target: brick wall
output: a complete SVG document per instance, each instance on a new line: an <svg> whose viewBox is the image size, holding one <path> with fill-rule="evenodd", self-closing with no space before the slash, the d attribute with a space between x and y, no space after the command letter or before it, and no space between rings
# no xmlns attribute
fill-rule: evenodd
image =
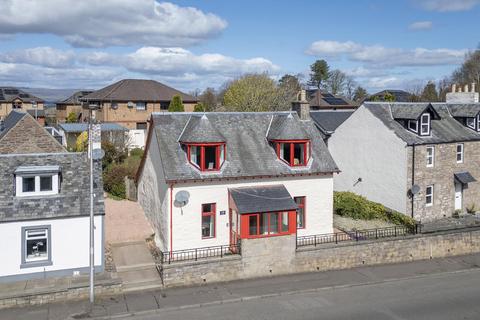
<svg viewBox="0 0 480 320"><path fill-rule="evenodd" d="M429 145L415 146L415 164L414 183L420 186L420 192L414 198L414 207L415 219L423 221L427 221L444 217L450 217L454 211L455 195L454 173L465 171L469 171L473 177L480 181L480 168L479 164L480 154L480 142L464 142L464 159L463 163L457 163L456 158L456 147L458 143L439 144L431 145L435 147L433 167L426 167L426 150ZM463 211L472 204L476 204L477 208L480 208L480 200L477 195L480 194L480 182L468 183L468 188L463 189ZM408 153L407 182L407 190L411 189L412 179L412 147L409 147ZM432 206L425 206L425 190L428 185L434 185L434 200ZM411 215L411 198L407 197L407 212Z"/></svg>
<svg viewBox="0 0 480 320"><path fill-rule="evenodd" d="M407 238L337 245L329 245L313 247L304 247L295 252L294 236L249 240L242 240L242 255L203 261L168 264L163 266L163 279L166 287L193 285L212 282L228 281L272 275L342 269L360 266L414 261L480 252L480 230L462 232L415 236Z"/></svg>
<svg viewBox="0 0 480 320"><path fill-rule="evenodd" d="M32 153L61 153L66 151L59 142L33 119L33 117L26 115L3 137L0 146L0 154L21 153L21 154Z"/></svg>

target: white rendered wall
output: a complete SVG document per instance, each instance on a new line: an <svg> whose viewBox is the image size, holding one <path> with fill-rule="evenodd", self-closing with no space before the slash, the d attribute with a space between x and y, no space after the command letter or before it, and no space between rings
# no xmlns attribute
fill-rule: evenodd
<svg viewBox="0 0 480 320"><path fill-rule="evenodd" d="M173 196L180 190L186 190L191 194L188 204L182 208L173 206L173 250L179 250L210 246L225 245L229 244L229 221L228 188L282 184L286 187L292 197L301 196L306 196L306 228L298 230L298 236L329 233L333 233L333 181L332 174L322 176L292 177L233 181L214 182L174 185ZM201 230L201 205L207 203L216 203L216 238L202 239ZM159 214L169 215L169 211L159 210ZM220 215L220 211L225 211L225 215ZM170 248L163 248L169 251Z"/></svg>
<svg viewBox="0 0 480 320"><path fill-rule="evenodd" d="M330 152L341 172L334 177L334 191L350 191L364 196L370 200L381 203L390 208L405 213L406 209L407 185L407 152L406 143L398 137L367 109L362 105L343 123L336 130L328 142ZM363 181L357 183L359 177Z"/></svg>
<svg viewBox="0 0 480 320"><path fill-rule="evenodd" d="M144 149L145 145L145 135L146 131L144 130L140 130L132 129L128 131L129 147L129 149L138 148Z"/></svg>
<svg viewBox="0 0 480 320"><path fill-rule="evenodd" d="M0 244L1 259L0 270L0 277L7 276L12 276L33 273L85 268L89 266L89 217L81 217L77 218L54 219L4 223L0 223L0 233L2 237ZM45 225L51 225L51 236L52 266L26 268L20 268L22 261L22 227L42 226ZM103 237L102 231L103 227L103 216L95 216L95 266L102 265Z"/></svg>

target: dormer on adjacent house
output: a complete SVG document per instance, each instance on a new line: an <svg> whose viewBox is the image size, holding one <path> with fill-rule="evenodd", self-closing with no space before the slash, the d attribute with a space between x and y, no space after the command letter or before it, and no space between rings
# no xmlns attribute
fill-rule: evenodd
<svg viewBox="0 0 480 320"><path fill-rule="evenodd" d="M421 136L430 136L431 134L432 120L439 120L440 116L431 104L419 103L421 104L403 104L399 103L391 106L391 113L393 118L404 126L408 130L417 134Z"/></svg>
<svg viewBox="0 0 480 320"><path fill-rule="evenodd" d="M447 104L448 109L450 113L455 119L461 123L466 127L478 132L480 132L480 103L471 103L469 104Z"/></svg>
<svg viewBox="0 0 480 320"><path fill-rule="evenodd" d="M179 141L186 152L187 158L190 164L201 171L219 171L225 161L226 155L226 139L210 122L206 114L201 115L203 116L191 116L184 129L179 139Z"/></svg>
<svg viewBox="0 0 480 320"><path fill-rule="evenodd" d="M305 166L308 164L311 152L311 147L310 138L308 134L300 123L298 119L291 114L286 115L273 115L267 135L268 141L274 146L278 158L292 167Z"/></svg>

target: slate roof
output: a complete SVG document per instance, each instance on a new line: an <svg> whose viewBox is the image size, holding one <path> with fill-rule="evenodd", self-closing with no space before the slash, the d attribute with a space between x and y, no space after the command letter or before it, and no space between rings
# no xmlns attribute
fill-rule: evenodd
<svg viewBox="0 0 480 320"><path fill-rule="evenodd" d="M13 87L0 87L0 102L11 102L18 98L24 102L35 102L39 103L43 102L43 100L39 98L20 89Z"/></svg>
<svg viewBox="0 0 480 320"><path fill-rule="evenodd" d="M480 103L475 103L477 104L449 104L448 107L450 112L453 117L476 117L480 112Z"/></svg>
<svg viewBox="0 0 480 320"><path fill-rule="evenodd" d="M68 133L76 133L83 132L88 130L88 124L86 123L60 123L58 124L59 128ZM101 123L101 132L118 131L128 131L128 129L116 123Z"/></svg>
<svg viewBox="0 0 480 320"><path fill-rule="evenodd" d="M307 90L308 97L310 106L313 109L354 109L358 108L358 104L343 97L338 95L334 95L327 92L323 92L318 89L313 90Z"/></svg>
<svg viewBox="0 0 480 320"><path fill-rule="evenodd" d="M287 114L274 115L269 128L267 136L268 140L302 140L309 139L309 135L306 131L304 127L300 122L299 117L294 117L292 113Z"/></svg>
<svg viewBox="0 0 480 320"><path fill-rule="evenodd" d="M132 101L170 101L174 95L180 95L184 103L185 102L195 102L198 100L192 96L153 80L131 79L125 79L93 92L81 98L82 101L125 101L123 102Z"/></svg>
<svg viewBox="0 0 480 320"><path fill-rule="evenodd" d="M184 129L183 133L179 139L180 142L193 143L200 143L204 142L208 143L221 142L225 142L226 140L224 136L214 127L206 115L192 115Z"/></svg>
<svg viewBox="0 0 480 320"><path fill-rule="evenodd" d="M230 188L229 191L240 214L253 213L260 213L276 211L282 211L295 210L299 208L283 184L275 185L252 187Z"/></svg>
<svg viewBox="0 0 480 320"><path fill-rule="evenodd" d="M95 91L87 90L81 90L83 91L78 91L74 93L69 97L61 101L57 102L57 104L80 105L78 104L81 104L81 100L80 99L90 94Z"/></svg>
<svg viewBox="0 0 480 320"><path fill-rule="evenodd" d="M311 111L310 116L321 131L325 134L330 134L334 132L338 126L339 126L347 119L352 115L354 111L347 111L343 110L329 111L323 110L325 111Z"/></svg>
<svg viewBox="0 0 480 320"><path fill-rule="evenodd" d="M463 184L469 184L467 183L478 181L467 171L462 172L454 173L454 177L460 182Z"/></svg>
<svg viewBox="0 0 480 320"><path fill-rule="evenodd" d="M405 141L408 145L419 144L446 143L451 142L474 141L480 140L480 135L473 130L467 128L462 124L451 116L446 103L431 103L431 105L441 119L431 121L431 136L420 136L408 130L400 123L392 117L392 108L408 108L412 107L415 111L421 109L426 109L430 103L397 103L375 102L366 102L362 105L384 123L386 127L393 131L398 137Z"/></svg>
<svg viewBox="0 0 480 320"><path fill-rule="evenodd" d="M8 131L16 125L26 114L27 113L19 112L14 110L13 109L3 121L3 127L0 127L0 139L1 141L2 137L6 135Z"/></svg>
<svg viewBox="0 0 480 320"><path fill-rule="evenodd" d="M17 221L84 216L89 216L89 164L85 153L56 153L51 154L5 155L0 155L0 223ZM14 193L14 181L15 171L19 168L34 167L36 166L42 167L44 166L60 168L61 180L60 192L58 195L23 197L16 197ZM94 215L104 215L103 185L101 171L101 162L96 162L94 172L94 192L96 196L94 200Z"/></svg>
<svg viewBox="0 0 480 320"><path fill-rule="evenodd" d="M329 173L339 171L337 167L321 137L320 133L312 121L300 121L301 124L310 137L312 145L311 158L307 166L292 168L277 158L274 149L266 138L268 127L273 117L280 114L287 115L291 112L266 112L262 113L252 112L218 112L206 114L210 122L226 139L227 152L225 162L219 172L200 172L188 163L185 151L180 147L178 140L191 116L198 116L198 113L185 113L152 113L152 124L149 128L156 137L160 154L164 175L167 181L215 179L242 177L276 176L302 174ZM297 113L292 113L293 117L298 118Z"/></svg>

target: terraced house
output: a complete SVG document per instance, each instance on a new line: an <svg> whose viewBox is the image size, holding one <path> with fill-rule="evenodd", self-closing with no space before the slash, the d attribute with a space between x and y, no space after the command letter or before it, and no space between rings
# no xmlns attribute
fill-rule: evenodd
<svg viewBox="0 0 480 320"><path fill-rule="evenodd" d="M337 129L329 141L329 149L342 171L335 179L335 190L356 192L395 210L410 215L416 219L426 221L451 216L455 212L474 211L480 209L480 185L477 181L480 177L480 105L478 101L478 93L474 91L458 92L453 88L453 93L447 94L447 103L384 103L366 102L343 123Z"/></svg>
<svg viewBox="0 0 480 320"><path fill-rule="evenodd" d="M235 247L240 240L263 239L266 246L273 237L277 241L290 241L295 249L295 235L310 235L332 232L333 175L338 169L313 122L309 117L300 118L295 112L233 113L156 113L152 115L145 154L137 177L139 201L156 231L156 242L162 251L171 251L222 245Z"/></svg>
<svg viewBox="0 0 480 320"><path fill-rule="evenodd" d="M37 278L53 277L89 273L89 205L90 193L89 164L85 153L68 153L60 143L28 114L13 110L6 118L0 132L0 233L2 237L0 244L1 259L0 282L6 282ZM104 209L101 173L101 164L97 163L94 170L95 216L95 264L97 273L103 270L104 253Z"/></svg>

